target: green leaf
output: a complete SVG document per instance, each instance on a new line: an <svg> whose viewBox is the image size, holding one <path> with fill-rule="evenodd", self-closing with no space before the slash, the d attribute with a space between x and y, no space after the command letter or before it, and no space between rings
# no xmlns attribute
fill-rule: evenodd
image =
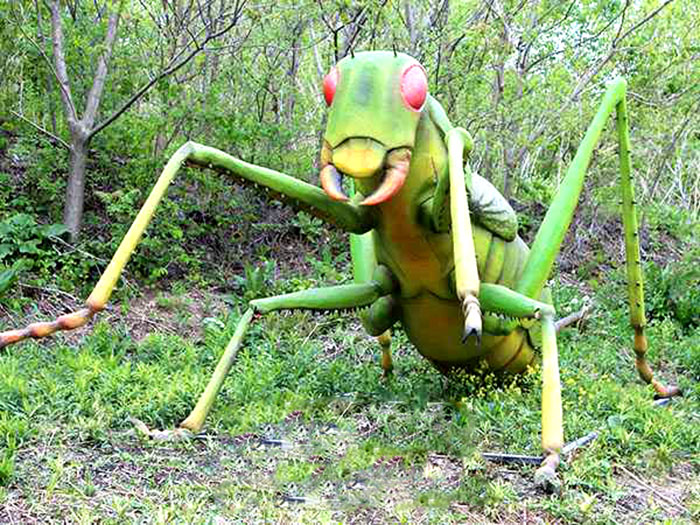
<svg viewBox="0 0 700 525"><path fill-rule="evenodd" d="M25 254L35 254L39 252L38 245L40 241L36 239L26 241L19 246L19 252Z"/></svg>
<svg viewBox="0 0 700 525"><path fill-rule="evenodd" d="M19 272L14 269L10 269L0 272L0 294L2 294L11 287L16 279Z"/></svg>
<svg viewBox="0 0 700 525"><path fill-rule="evenodd" d="M53 224L43 227L43 233L45 237L57 237L62 235L68 232L67 228L63 224L57 223L59 224Z"/></svg>

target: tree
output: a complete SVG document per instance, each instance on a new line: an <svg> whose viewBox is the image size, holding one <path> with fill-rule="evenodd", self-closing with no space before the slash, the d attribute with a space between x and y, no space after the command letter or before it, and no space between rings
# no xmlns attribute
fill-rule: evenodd
<svg viewBox="0 0 700 525"><path fill-rule="evenodd" d="M104 37L92 78L91 88L85 93L82 112L72 89L64 35L64 11L59 0L49 0L48 5L51 21L52 61L37 44L50 68L59 91L64 117L69 131L70 139L64 142L70 153L69 169L63 215L63 221L73 241L77 240L82 224L86 168L91 140L114 122L159 82L179 70L205 49L207 44L225 34L235 26L242 17L245 0L236 1L229 9L224 9L224 4L219 4L219 9L211 10L215 0L198 4L199 9L195 11L191 3L183 6L180 2L164 3L165 15L163 24L178 29L169 33L173 45L170 59L158 70L149 75L150 79L134 92L108 116L101 121L97 120L110 65L110 60L116 43L124 4L123 0L109 0L101 6L95 1L97 22L106 19ZM74 23L80 15L80 5L77 1L65 5ZM174 19L175 25L167 24ZM197 39L203 33L203 38Z"/></svg>

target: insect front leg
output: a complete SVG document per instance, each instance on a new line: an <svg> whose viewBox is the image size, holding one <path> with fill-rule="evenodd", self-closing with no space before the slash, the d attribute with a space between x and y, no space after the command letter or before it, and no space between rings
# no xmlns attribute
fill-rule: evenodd
<svg viewBox="0 0 700 525"><path fill-rule="evenodd" d="M470 172L467 164L466 171L463 160L464 151L469 152L472 147L472 139L466 130L459 128L453 128L446 135L445 139L448 147L449 165L450 200L450 211L452 223L453 245L453 253L455 269L455 285L457 295L461 302L464 315L464 326L463 339L464 343L472 335L480 342L482 331L481 309L478 297L480 286L466 187L470 180Z"/></svg>
<svg viewBox="0 0 700 525"><path fill-rule="evenodd" d="M137 428L147 436L157 440L177 440L189 438L200 432L228 373L234 364L248 328L255 319L255 315L261 316L275 311L303 309L317 311L333 311L352 310L370 305L387 292L384 281L373 281L367 283L344 285L312 289L250 301L249 307L240 319L235 332L223 353L205 389L195 406L185 420L175 430L150 430L143 422L136 421Z"/></svg>
<svg viewBox="0 0 700 525"><path fill-rule="evenodd" d="M58 317L55 321L35 323L25 328L0 333L0 348L28 338L41 338L62 330L70 330L83 326L96 314L104 309L125 266L151 220L159 203L175 176L185 163L215 169L235 175L241 180L257 184L280 195L328 222L336 224L346 231L364 233L373 227L371 214L367 209L350 202L338 202L331 199L319 188L282 173L242 161L217 149L187 141L170 159L99 281L86 302L86 308Z"/></svg>

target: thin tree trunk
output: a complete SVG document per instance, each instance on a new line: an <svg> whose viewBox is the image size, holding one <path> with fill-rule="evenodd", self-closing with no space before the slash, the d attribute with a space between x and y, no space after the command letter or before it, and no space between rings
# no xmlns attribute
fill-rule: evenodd
<svg viewBox="0 0 700 525"><path fill-rule="evenodd" d="M71 150L69 164L69 173L67 185L63 216L63 222L70 233L71 239L74 242L77 238L81 229L84 201L85 179L86 167L89 141L79 137L74 137L71 146Z"/></svg>
<svg viewBox="0 0 700 525"><path fill-rule="evenodd" d="M113 122L154 86L160 80L176 72L204 49L206 44L229 31L240 19L245 2L236 2L236 9L232 19L219 31L215 31L215 26L220 20L206 22L206 36L202 42L196 42L190 31L186 31L194 43L194 48L184 55L176 54L162 71L152 76L151 80L134 93L126 102L109 116L100 122L96 121L108 71L109 63L117 35L120 16L125 0L111 0L103 50L97 62L91 87L85 98L85 105L82 117L72 96L64 47L60 0L51 0L47 3L51 16L51 31L53 43L53 70L60 92L64 113L71 135L69 171L67 189L63 215L64 222L70 234L71 239L74 243L79 236L82 220L85 184L85 172L90 141L94 136ZM190 43L186 42L182 53L188 49ZM71 9L71 14L75 20L76 13ZM35 5L40 16L38 1Z"/></svg>

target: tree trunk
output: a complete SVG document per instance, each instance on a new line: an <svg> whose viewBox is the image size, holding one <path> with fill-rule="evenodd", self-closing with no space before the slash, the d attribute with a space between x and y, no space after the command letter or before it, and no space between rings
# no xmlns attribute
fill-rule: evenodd
<svg viewBox="0 0 700 525"><path fill-rule="evenodd" d="M71 242L77 241L80 232L82 221L84 199L85 175L89 141L82 138L77 138L73 137L71 148L69 168L69 175L67 184L66 197L63 213L63 222L68 230L70 235Z"/></svg>

